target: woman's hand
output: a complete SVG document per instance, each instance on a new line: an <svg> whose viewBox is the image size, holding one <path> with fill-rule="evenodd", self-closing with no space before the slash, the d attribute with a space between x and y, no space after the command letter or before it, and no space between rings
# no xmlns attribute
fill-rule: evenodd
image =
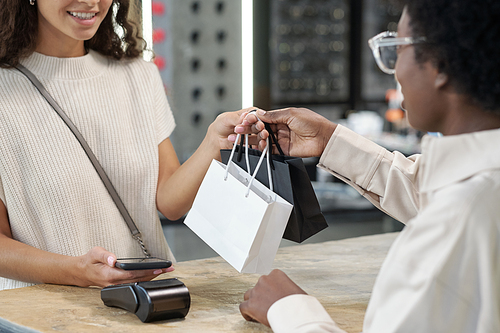
<svg viewBox="0 0 500 333"><path fill-rule="evenodd" d="M159 145L159 173L157 191L157 208L164 216L171 220L176 220L182 217L190 209L200 185L213 159L220 161L220 149L232 149L232 142L228 140L228 136L234 133L235 126L241 123L250 110L254 110L256 108L248 108L243 110L221 113L209 127L206 135L202 143L192 156L181 166L178 160L173 146L169 139L166 140ZM240 126L243 133L252 133L252 126Z"/></svg>
<svg viewBox="0 0 500 333"><path fill-rule="evenodd" d="M86 254L77 258L78 271L77 275L81 277L75 284L82 287L95 286L104 287L110 285L130 283L142 281L149 281L161 274L173 271L173 266L165 269L147 270L124 270L119 268L115 268L116 256L101 247L94 247Z"/></svg>
<svg viewBox="0 0 500 333"><path fill-rule="evenodd" d="M243 121L250 111L259 110L258 108L252 107L237 111L221 113L211 125L208 130L207 135L212 135L218 142L219 149L232 149L233 142L229 141L228 137L232 138L235 131L235 127L239 124L240 134L252 134L252 128L259 128L264 129L264 123L256 124L248 124L242 125Z"/></svg>
<svg viewBox="0 0 500 333"><path fill-rule="evenodd" d="M286 155L300 157L310 157L321 156L337 125L318 114L308 109L302 108L288 108L284 109L266 112L262 110L257 110L255 115L251 113L245 115L241 124L234 129L235 133L245 133L251 131L257 134L258 145L260 149L264 149L266 144L266 139L269 135L268 131L264 129L264 122L269 123L278 140L279 144ZM234 141L236 135L230 135L229 140ZM277 153L276 147L273 147L273 153Z"/></svg>
<svg viewBox="0 0 500 333"><path fill-rule="evenodd" d="M13 239L6 207L0 199L0 276L12 279L34 283L45 283L65 285L74 285L83 287L92 286L104 287L113 284L129 283L150 280L163 273L173 271L172 267L162 270L149 270L127 271L114 267L117 256L101 247L94 247L87 253L81 256L71 256L48 252L28 245Z"/></svg>

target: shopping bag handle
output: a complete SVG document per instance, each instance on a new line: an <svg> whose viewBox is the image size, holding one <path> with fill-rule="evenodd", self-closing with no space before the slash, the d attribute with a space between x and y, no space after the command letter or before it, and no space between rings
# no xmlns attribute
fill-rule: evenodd
<svg viewBox="0 0 500 333"><path fill-rule="evenodd" d="M267 153L267 167L269 183L269 187L272 192L273 190L273 185L272 181L270 165L270 161L271 157L270 152L268 145L270 141L266 139L267 142L266 147L262 153L261 156L253 173L249 183L247 187L247 191L244 197L248 197L250 190L250 188L253 182L265 156ZM246 147L246 153L247 163L249 163L248 160L248 144ZM248 140L248 135L244 135L246 136L246 140Z"/></svg>
<svg viewBox="0 0 500 333"><path fill-rule="evenodd" d="M240 145L240 149L238 150L237 161L237 162L241 162L242 157L243 153L243 146L248 147L248 135L244 136L241 136ZM248 153L248 149L245 149L246 165L246 170L249 174L251 172L250 167ZM236 138L235 142L239 141Z"/></svg>
<svg viewBox="0 0 500 333"><path fill-rule="evenodd" d="M245 196L247 197L249 193L252 184L260 167L265 156L267 155L267 167L269 183L269 187L272 192L273 188L272 178L271 174L270 161L269 161L271 157L269 147L269 139L266 139L266 147L262 153L260 157L256 167L254 171L247 187L247 192ZM229 173L229 166L232 161L235 151L237 145L234 144L227 164L225 172L224 181L226 181ZM249 160L248 155L248 136L247 133L245 139L247 144L245 147L246 152L245 153L247 165L248 170L246 171L250 174ZM240 138L240 134L237 134L236 141L237 143Z"/></svg>
<svg viewBox="0 0 500 333"><path fill-rule="evenodd" d="M275 144L278 150L278 151L281 156L285 156L284 152L279 144L277 139L273 131L270 126L270 124L264 122L265 128L268 132L270 136L270 139L271 145ZM243 152L243 148L238 151L237 161L240 162L242 158ZM248 150L245 150L246 154L246 155L247 172L251 172L249 171L250 169L248 159ZM270 160L270 165L272 170L276 170L272 159L272 156ZM257 117L256 112L256 110L253 110L249 112L249 114L253 114L258 118L256 119L261 120ZM245 138L241 137L240 147L243 147L244 143L244 139ZM248 136L245 136L246 141L245 144L247 148L248 146ZM271 151L271 155L272 155L272 149Z"/></svg>
<svg viewBox="0 0 500 333"><path fill-rule="evenodd" d="M270 134L271 140L271 146L274 142L281 156L285 156L285 155L279 144L277 139L273 131L268 123L263 122L265 126L265 128L268 132ZM261 121L256 114L257 109L256 109L249 111L249 114L253 114L256 116L257 120ZM272 170L275 170L275 168L272 157L271 155L270 161L269 159L270 165ZM237 159L238 162L242 161L241 160L242 150L240 150ZM243 144L243 138L242 138L240 146L244 145ZM270 154L272 155L272 149L271 150ZM248 140L247 142L247 147L248 145ZM247 160L248 162L248 157Z"/></svg>
<svg viewBox="0 0 500 333"><path fill-rule="evenodd" d="M245 135L245 139L242 137L244 136L241 137L240 146L241 147L238 152L237 161L237 162L241 162L241 160L243 152L243 146L245 145L246 149L245 150L246 163L247 171L250 175L251 171L249 162L248 151L248 146L249 148L248 139L248 135ZM260 120L256 114L256 109L253 110L248 113L250 114L254 114L259 121L261 121ZM270 160L271 167L274 171L274 166L272 160L273 159ZM235 140L236 143L239 140ZM244 139L245 141L245 143L244 144Z"/></svg>
<svg viewBox="0 0 500 333"><path fill-rule="evenodd" d="M270 135L271 139L271 144L275 144L281 156L285 156L285 155L282 149L279 144L277 139L273 131L268 123L264 123L266 129Z"/></svg>
<svg viewBox="0 0 500 333"><path fill-rule="evenodd" d="M245 135L245 137L241 136L240 146L240 148L238 152L237 161L238 162L240 162L242 157L243 151L243 146L246 146L245 147L246 169L247 173L251 174L251 170L249 162L248 151L248 135ZM228 161L229 166L229 161L232 161L232 158L234 154L234 151L237 145L238 139L241 135L238 134L234 144L232 152ZM256 114L256 109L253 110L248 113L251 114L255 114L256 118L260 121L260 120ZM227 165L226 170L226 172L224 180L226 180L228 175L228 167ZM272 161L271 160L271 165L274 171L274 165L272 165ZM271 185L271 191L272 189L272 183Z"/></svg>
<svg viewBox="0 0 500 333"><path fill-rule="evenodd" d="M247 147L249 146L248 141L248 135L244 135L246 136L241 136L240 144L240 148L238 152L237 158L237 162L241 162L242 157L243 153L243 148L244 146ZM245 149L246 166L246 170L249 174L251 171L249 161L248 152L248 148ZM271 159L271 166L274 171L274 167ZM234 141L237 142L237 141L238 140Z"/></svg>

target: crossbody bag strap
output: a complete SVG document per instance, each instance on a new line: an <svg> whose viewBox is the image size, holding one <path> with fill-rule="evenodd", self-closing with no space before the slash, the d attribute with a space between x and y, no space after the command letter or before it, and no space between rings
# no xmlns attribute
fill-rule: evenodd
<svg viewBox="0 0 500 333"><path fill-rule="evenodd" d="M141 234L110 180L88 144L78 129L67 115L47 91L42 84L31 71L19 64L15 67L28 78L66 124L72 132L84 150L105 186L112 198L131 232L134 239L138 241L145 256L150 257L149 253L143 242Z"/></svg>

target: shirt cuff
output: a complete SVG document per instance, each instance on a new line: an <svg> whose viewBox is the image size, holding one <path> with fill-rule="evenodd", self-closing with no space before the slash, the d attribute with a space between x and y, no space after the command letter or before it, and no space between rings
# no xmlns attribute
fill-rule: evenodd
<svg viewBox="0 0 500 333"><path fill-rule="evenodd" d="M319 301L312 296L300 294L295 294L283 298L275 302L269 309L267 315L268 320L273 332L277 333L320 332L345 333L345 331L341 330L331 318Z"/></svg>
<svg viewBox="0 0 500 333"><path fill-rule="evenodd" d="M320 158L319 166L331 171L332 173L340 175L364 189L368 189L370 182L386 153L386 150L382 147L360 135L341 125L337 125L337 127L329 141L323 153Z"/></svg>

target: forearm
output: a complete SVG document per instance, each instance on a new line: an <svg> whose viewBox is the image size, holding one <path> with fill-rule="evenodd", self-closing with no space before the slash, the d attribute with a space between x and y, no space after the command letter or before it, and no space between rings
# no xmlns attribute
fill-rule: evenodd
<svg viewBox="0 0 500 333"><path fill-rule="evenodd" d="M73 257L52 253L35 248L15 240L4 235L0 234L0 275L7 278L34 283L44 283L74 285L85 285L75 272L78 272L78 257Z"/></svg>
<svg viewBox="0 0 500 333"><path fill-rule="evenodd" d="M35 248L13 239L0 233L0 276L16 280L33 283L44 283L68 285L74 285L82 287L95 286L103 287L114 284L132 283L139 281L148 281L172 269L125 270L114 267L116 260L116 256L105 249L97 246L92 248L85 254L78 256L70 256L52 253Z"/></svg>
<svg viewBox="0 0 500 333"><path fill-rule="evenodd" d="M344 127L339 126L330 140L319 162L319 166L328 171L353 187L377 207L400 221L405 222L415 216L418 210L419 203L418 194L418 183L417 179L419 166L417 155L408 158L397 152L393 153Z"/></svg>
<svg viewBox="0 0 500 333"><path fill-rule="evenodd" d="M159 180L157 194L157 205L158 209L163 215L172 220L182 217L191 207L199 187L213 159L220 160L220 147L219 138L209 129L205 138L199 147L191 157L184 163L167 179Z"/></svg>

